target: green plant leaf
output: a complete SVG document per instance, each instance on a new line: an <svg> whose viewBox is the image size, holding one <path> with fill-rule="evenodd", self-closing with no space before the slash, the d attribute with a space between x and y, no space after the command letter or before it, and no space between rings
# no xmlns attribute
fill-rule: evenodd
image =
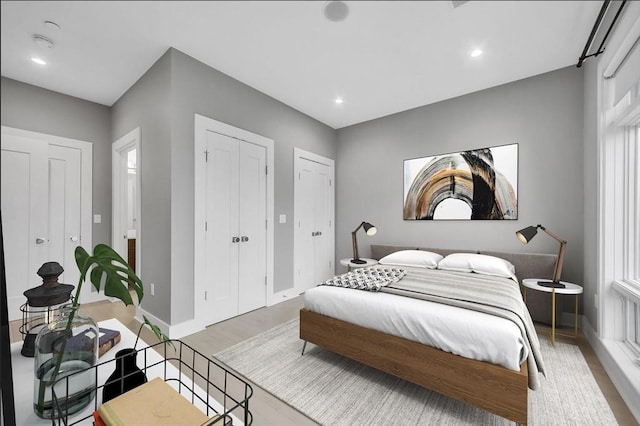
<svg viewBox="0 0 640 426"><path fill-rule="evenodd" d="M119 299L126 305L130 305L134 303L128 288L131 287L137 293L138 303L142 300L144 293L143 284L124 259L114 250L110 247L104 244L98 244L94 249L93 255L89 255L84 248L78 246L75 251L76 263L79 269L81 275L80 280L81 282L85 280L89 271L89 278L93 285L97 291L104 291L105 295Z"/></svg>
<svg viewBox="0 0 640 426"><path fill-rule="evenodd" d="M168 343L175 351L175 347L173 343L168 336L163 333L158 326L150 322L147 317L143 315L144 323L144 324L148 325L153 332L160 341Z"/></svg>

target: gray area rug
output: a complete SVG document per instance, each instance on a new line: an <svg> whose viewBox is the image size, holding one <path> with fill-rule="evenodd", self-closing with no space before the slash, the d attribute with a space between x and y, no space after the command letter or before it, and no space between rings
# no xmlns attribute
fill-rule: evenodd
<svg viewBox="0 0 640 426"><path fill-rule="evenodd" d="M464 403L454 400L330 352L308 343L305 355L301 356L302 341L298 338L298 319L281 325L214 355L218 359L256 384L323 425L514 425L510 421ZM615 418L578 347L557 341L554 349L546 336L540 338L545 362L549 371L548 378L542 378L542 388L537 391L529 391L529 425L617 425Z"/></svg>

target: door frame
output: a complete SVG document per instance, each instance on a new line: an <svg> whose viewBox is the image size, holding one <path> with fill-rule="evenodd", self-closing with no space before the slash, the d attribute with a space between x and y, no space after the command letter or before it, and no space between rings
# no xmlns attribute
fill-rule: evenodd
<svg viewBox="0 0 640 426"><path fill-rule="evenodd" d="M303 160L310 161L321 164L328 167L331 185L329 205L329 218L333 231L329 236L330 240L329 245L331 249L330 258L334 263L334 269L336 268L335 261L335 160L294 147L294 244L294 258L292 274L293 280L293 288L300 295L300 287L296 283L296 271L308 264L307 260L296 255L299 251L295 244L301 238L299 226L296 226L299 220L298 198L296 196L298 189L299 181L296 177L301 171Z"/></svg>
<svg viewBox="0 0 640 426"><path fill-rule="evenodd" d="M140 127L136 128L112 143L112 246L124 259L128 259L126 255L127 251L127 246L121 237L123 228L129 228L122 224L121 217L122 219L121 209L128 207L122 205L121 201L123 196L122 191L122 175L120 167L123 155L132 149L136 149L136 247L135 245L136 255L135 269L137 275L141 276L141 185L141 175L140 171L141 159L141 146Z"/></svg>
<svg viewBox="0 0 640 426"><path fill-rule="evenodd" d="M266 216L266 302L268 307L276 302L274 292L274 151L274 141L268 138L198 114L194 114L195 129L194 134L194 317L196 321L202 321L203 317L202 313L205 309L203 297L198 296L204 294L206 278L204 265L206 261L204 257L205 247L205 235L203 231L205 226L206 170L202 157L205 153L206 149L207 132L209 131L258 145L266 148L267 179ZM202 327L209 325L202 323Z"/></svg>
<svg viewBox="0 0 640 426"><path fill-rule="evenodd" d="M2 125L0 130L3 137L5 136L13 136L30 139L42 143L81 150L81 188L80 239L79 244L88 250L92 250L93 241L92 232L92 209L93 143L85 141L31 131L6 126ZM80 300L84 303L91 302L104 299L100 293L93 291L93 286L83 286ZM77 283L69 283L73 285L77 285Z"/></svg>

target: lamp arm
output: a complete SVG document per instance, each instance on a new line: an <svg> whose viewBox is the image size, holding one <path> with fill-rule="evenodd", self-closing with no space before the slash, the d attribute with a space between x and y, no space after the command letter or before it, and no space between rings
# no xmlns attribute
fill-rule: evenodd
<svg viewBox="0 0 640 426"><path fill-rule="evenodd" d="M559 237L559 236L548 230L544 227L540 225L538 225L539 228L556 240L562 244L566 244L567 242Z"/></svg>
<svg viewBox="0 0 640 426"><path fill-rule="evenodd" d="M356 232L364 226L365 222L363 221L352 233L352 235L355 235Z"/></svg>
<svg viewBox="0 0 640 426"><path fill-rule="evenodd" d="M361 227L357 227L359 228L352 232L352 238L353 258L354 260L358 260L359 258L358 248L356 234L357 230Z"/></svg>
<svg viewBox="0 0 640 426"><path fill-rule="evenodd" d="M567 242L563 240L560 240L560 249L558 255L558 256L554 270L553 278L553 282L559 282L563 265L566 247Z"/></svg>

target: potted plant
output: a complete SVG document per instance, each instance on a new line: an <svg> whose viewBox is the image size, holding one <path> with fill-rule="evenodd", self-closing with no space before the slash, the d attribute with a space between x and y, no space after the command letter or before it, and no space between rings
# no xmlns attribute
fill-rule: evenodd
<svg viewBox="0 0 640 426"><path fill-rule="evenodd" d="M129 289L135 291L138 304L143 300L144 292L143 283L123 258L108 245L98 244L91 255L83 247L78 246L75 251L75 260L80 273L79 281L71 304L63 310L62 317L41 330L36 339L34 411L41 418L54 418L53 391L60 403L57 409L68 415L77 412L89 404L95 395L95 372L88 369L97 363L98 329L94 321L77 314L82 285L88 278L98 292L102 291L106 295L120 300L126 305L135 304ZM169 341L168 337L145 317L138 334L144 325L148 325L160 341ZM70 380L59 380L66 376L70 376ZM55 391L51 388L58 379ZM86 374L77 372L86 370Z"/></svg>

